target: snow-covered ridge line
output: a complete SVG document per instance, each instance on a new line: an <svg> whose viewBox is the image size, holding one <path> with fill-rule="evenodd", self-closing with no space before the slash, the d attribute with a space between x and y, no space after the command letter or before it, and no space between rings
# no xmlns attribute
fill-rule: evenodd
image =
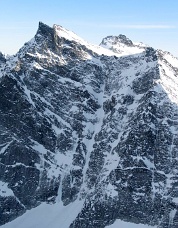
<svg viewBox="0 0 178 228"><path fill-rule="evenodd" d="M54 29L56 33L59 37L65 38L67 40L73 41L77 43L80 43L82 45L86 46L86 47L99 55L104 55L111 56L116 55L117 57L117 54L109 50L108 50L105 48L95 45L93 45L89 43L75 34L75 33L66 29L61 26L57 25L54 25Z"/></svg>
<svg viewBox="0 0 178 228"><path fill-rule="evenodd" d="M67 40L73 41L82 45L86 46L86 47L99 55L114 56L120 57L121 56L126 55L135 54L143 52L146 45L139 43L134 47L130 48L126 46L128 45L120 45L121 51L118 50L118 52L114 51L113 50L110 45L104 45L100 44L99 46L91 44L86 41L78 36L73 32L66 29L61 26L57 25L54 25L53 27L55 31L58 36L66 39ZM125 51L124 49L125 47Z"/></svg>

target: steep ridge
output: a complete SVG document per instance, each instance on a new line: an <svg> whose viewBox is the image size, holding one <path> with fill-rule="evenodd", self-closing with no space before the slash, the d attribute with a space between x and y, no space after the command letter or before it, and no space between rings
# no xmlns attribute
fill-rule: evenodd
<svg viewBox="0 0 178 228"><path fill-rule="evenodd" d="M6 59L4 55L0 52L0 64L7 62L6 61Z"/></svg>
<svg viewBox="0 0 178 228"><path fill-rule="evenodd" d="M0 78L2 76L2 72L4 68L6 61L6 59L4 55L0 52Z"/></svg>
<svg viewBox="0 0 178 228"><path fill-rule="evenodd" d="M43 202L56 205L64 205L64 209L78 201L82 203L82 207L69 227L93 227L101 228L111 224L117 219L135 223L147 224L163 228L169 227L175 228L178 221L178 193L177 184L178 166L177 162L178 122L178 81L177 77L178 69L178 60L169 53L154 49L140 43L135 44L123 35L106 37L99 46L92 45L83 40L72 32L56 25L52 28L40 22L39 27L34 38L23 46L16 55L8 58L1 69L0 88L0 150L0 209L1 224L8 222L30 209L39 205Z"/></svg>

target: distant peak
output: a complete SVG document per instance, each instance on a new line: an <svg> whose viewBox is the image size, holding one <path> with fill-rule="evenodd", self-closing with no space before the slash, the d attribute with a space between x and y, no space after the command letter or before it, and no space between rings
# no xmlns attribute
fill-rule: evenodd
<svg viewBox="0 0 178 228"><path fill-rule="evenodd" d="M147 46L141 43L137 43L133 42L128 38L124 35L121 34L117 36L108 36L103 39L100 45L102 47L110 50L114 52L114 53L127 55L140 53L144 51Z"/></svg>
<svg viewBox="0 0 178 228"><path fill-rule="evenodd" d="M112 45L116 45L120 43L121 44L123 44L127 46L133 46L133 42L128 38L124 35L121 34L117 36L108 36L103 39L101 43L101 45L105 45L108 44Z"/></svg>

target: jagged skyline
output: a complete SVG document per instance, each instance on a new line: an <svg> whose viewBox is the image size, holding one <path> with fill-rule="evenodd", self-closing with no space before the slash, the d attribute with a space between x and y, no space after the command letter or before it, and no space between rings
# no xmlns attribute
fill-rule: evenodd
<svg viewBox="0 0 178 228"><path fill-rule="evenodd" d="M68 2L54 0L50 2L46 0L42 2L33 0L26 2L20 0L17 2L11 1L0 1L1 5L0 26L0 51L7 54L15 54L21 46L28 40L32 38L36 32L39 20L49 25L58 24L73 31L88 41L95 44L99 44L103 38L109 35L115 35L124 34L132 40L137 42L141 41L157 49L162 49L171 52L173 55L178 57L178 50L176 44L178 33L177 29L178 25L178 15L177 17L178 2L173 0L168 1L164 0L160 2L151 0L149 1L137 0L133 1L125 0L127 1L114 0L110 1L104 0L84 2L80 0L76 1L69 0Z"/></svg>

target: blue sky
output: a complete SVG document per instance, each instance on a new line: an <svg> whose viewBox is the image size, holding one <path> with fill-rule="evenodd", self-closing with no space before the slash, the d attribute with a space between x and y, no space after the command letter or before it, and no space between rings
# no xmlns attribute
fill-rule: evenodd
<svg viewBox="0 0 178 228"><path fill-rule="evenodd" d="M0 0L0 51L9 54L14 54L26 42L34 36L38 27L38 22L41 21L51 26L54 24L58 24L68 29L73 31L78 35L90 42L95 44L99 44L103 38L109 35L115 35L124 34L133 41L140 41L156 48L162 49L170 52L174 55L178 57L178 0L87 0L42 0Z"/></svg>

